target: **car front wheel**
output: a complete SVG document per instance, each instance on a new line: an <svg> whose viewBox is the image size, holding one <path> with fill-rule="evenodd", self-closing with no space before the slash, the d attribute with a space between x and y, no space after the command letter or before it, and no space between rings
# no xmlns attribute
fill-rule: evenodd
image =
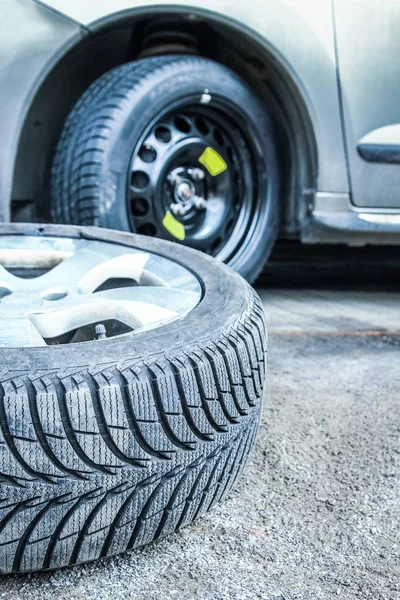
<svg viewBox="0 0 400 600"><path fill-rule="evenodd" d="M250 87L229 68L207 59L189 56L166 56L139 60L123 65L105 74L92 84L76 105L67 120L55 155L51 186L53 219L57 222L101 226L164 238L196 248L225 261L249 280L254 280L268 257L278 232L278 172L272 124L264 106Z"/></svg>

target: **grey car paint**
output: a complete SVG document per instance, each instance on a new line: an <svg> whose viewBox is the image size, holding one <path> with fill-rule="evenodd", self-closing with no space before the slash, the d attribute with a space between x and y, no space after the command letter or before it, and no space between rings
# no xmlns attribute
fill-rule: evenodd
<svg viewBox="0 0 400 600"><path fill-rule="evenodd" d="M207 10L220 14L222 19L234 19L239 27L247 27L285 62L302 91L312 119L318 147L319 163L318 188L325 191L348 192L348 187L337 90L333 26L330 0L320 0L311 2L307 0L249 0L245 2L238 0L223 0L219 2L212 0L200 0L189 2L185 0L175 0L173 4L189 11ZM140 0L134 3L130 0L99 0L95 2L76 0L50 0L47 4L80 22L90 29L94 29L117 12L137 10L144 7L149 8L155 3L151 0ZM170 0L158 0L157 5L171 5Z"/></svg>
<svg viewBox="0 0 400 600"><path fill-rule="evenodd" d="M79 25L29 0L0 0L0 55L1 59L0 76L0 138L2 142L0 146L0 221L7 221L10 217L10 202L15 159L20 133L25 117L38 85L50 67L51 61L55 60L61 48L67 48L68 41L81 36L81 29Z"/></svg>
<svg viewBox="0 0 400 600"><path fill-rule="evenodd" d="M346 105L343 114L340 103L340 93L357 107L358 96L351 96L351 70L342 85L338 87L337 52L341 58L341 67L346 68L346 41L341 35L336 46L331 0L249 0L245 3L239 0L198 0L195 4L176 0L172 6L168 0L159 0L155 6L151 0L143 0L134 3L130 0L51 0L45 3L33 0L0 0L0 51L3 63L0 73L1 138L8 141L0 149L0 188L2 201L0 219L8 220L16 151L24 121L36 92L52 68L62 56L85 36L117 18L155 9L161 6L194 14L201 13L221 21L230 23L239 31L247 31L283 63L297 84L308 110L315 135L318 159L318 179L313 212L302 234L303 240L308 242L331 240L334 231L333 241L350 241L356 232L356 241L386 241L385 234L393 211L379 208L387 205L377 198L372 212L379 212L377 221L366 228L359 212L350 202L349 167L352 184L357 191L356 203L363 204L362 188L356 184L352 169L355 161L362 161L357 152L357 133L364 133L381 126L381 121L367 111L359 118L367 120L367 125L357 123L357 130L354 134L353 114ZM336 19L341 22L346 20L343 0L336 0ZM389 229L398 231L400 240L400 225L392 221ZM347 165L344 141L344 124L349 160ZM355 0L345 5L359 8L361 3ZM397 98L396 107L390 115L396 118L395 112L400 105ZM371 165L377 170L388 165ZM379 218L380 212L386 217L386 223ZM343 228L343 216L349 227ZM342 217L337 227L338 213ZM390 207L398 206L394 200ZM367 162L366 169L372 166Z"/></svg>

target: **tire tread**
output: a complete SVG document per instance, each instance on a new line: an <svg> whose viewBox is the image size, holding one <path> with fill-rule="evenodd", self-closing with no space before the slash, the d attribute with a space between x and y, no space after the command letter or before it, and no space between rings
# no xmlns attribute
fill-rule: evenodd
<svg viewBox="0 0 400 600"><path fill-rule="evenodd" d="M115 363L78 368L72 373L65 371L3 373L0 388L0 467L3 491L0 506L0 570L4 572L52 568L102 557L136 547L173 531L201 515L226 494L242 469L250 452L258 426L265 370L266 342L263 314L256 294L248 287L249 299L246 310L225 329L189 348L178 349L171 354ZM18 422L16 410L23 411Z"/></svg>

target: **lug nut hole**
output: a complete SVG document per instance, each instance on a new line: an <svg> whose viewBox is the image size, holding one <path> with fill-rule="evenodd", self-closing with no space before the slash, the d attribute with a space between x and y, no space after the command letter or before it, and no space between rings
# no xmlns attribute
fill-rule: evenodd
<svg viewBox="0 0 400 600"><path fill-rule="evenodd" d="M12 293L11 290L5 287L0 287L0 299L11 294Z"/></svg>

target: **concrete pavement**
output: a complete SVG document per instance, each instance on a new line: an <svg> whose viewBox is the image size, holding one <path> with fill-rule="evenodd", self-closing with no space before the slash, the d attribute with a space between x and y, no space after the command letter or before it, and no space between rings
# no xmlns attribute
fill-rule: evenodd
<svg viewBox="0 0 400 600"><path fill-rule="evenodd" d="M260 432L253 456L230 498L202 519L178 533L141 550L86 566L45 574L4 578L0 583L0 598L35 600L127 598L141 600L187 599L228 600L360 599L389 600L400 598L400 293L365 290L260 289L270 330L268 382Z"/></svg>

